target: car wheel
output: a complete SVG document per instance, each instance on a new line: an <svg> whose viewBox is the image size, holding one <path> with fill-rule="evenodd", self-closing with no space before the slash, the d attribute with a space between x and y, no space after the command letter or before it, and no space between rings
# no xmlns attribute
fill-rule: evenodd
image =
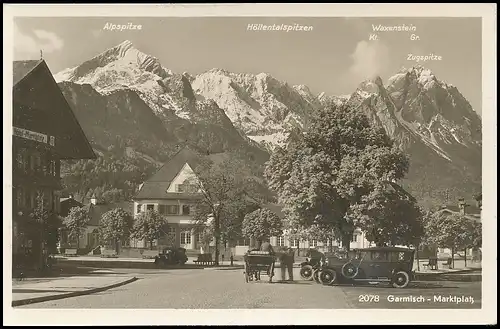
<svg viewBox="0 0 500 329"><path fill-rule="evenodd" d="M407 287L410 281L410 278L408 273L404 271L400 271L396 273L395 273L392 279L392 286L396 288L403 288Z"/></svg>
<svg viewBox="0 0 500 329"><path fill-rule="evenodd" d="M326 285L333 285L337 280L337 274L335 270L331 269L323 269L319 274L319 280L321 284Z"/></svg>
<svg viewBox="0 0 500 329"><path fill-rule="evenodd" d="M344 264L341 271L342 275L348 279L353 279L358 273L358 269L354 264L350 263L345 263L347 264Z"/></svg>
<svg viewBox="0 0 500 329"><path fill-rule="evenodd" d="M320 269L315 269L313 272L313 280L317 283L321 283L319 279L319 275L321 271Z"/></svg>
<svg viewBox="0 0 500 329"><path fill-rule="evenodd" d="M310 265L305 265L301 267L300 271L300 275L303 280L309 281L313 280L313 267Z"/></svg>

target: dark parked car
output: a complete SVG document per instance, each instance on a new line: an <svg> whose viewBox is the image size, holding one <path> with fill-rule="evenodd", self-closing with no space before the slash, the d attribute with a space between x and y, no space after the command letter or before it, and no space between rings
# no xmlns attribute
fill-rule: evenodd
<svg viewBox="0 0 500 329"><path fill-rule="evenodd" d="M389 283L396 288L403 288L407 287L413 276L414 249L393 247L372 247L374 248L359 249L353 250L346 259L335 257L329 257L319 273L319 281L326 285L333 285L337 283L348 282L352 283L361 282L385 282Z"/></svg>
<svg viewBox="0 0 500 329"><path fill-rule="evenodd" d="M164 248L159 255L155 257L155 264L160 265L174 265L178 264L182 265L186 263L188 259L186 255L186 249L182 248Z"/></svg>

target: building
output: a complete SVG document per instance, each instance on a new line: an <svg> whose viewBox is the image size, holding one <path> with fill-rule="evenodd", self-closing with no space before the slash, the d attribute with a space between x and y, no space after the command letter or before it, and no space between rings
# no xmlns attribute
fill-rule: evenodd
<svg viewBox="0 0 500 329"><path fill-rule="evenodd" d="M58 215L60 208L58 191L62 189L60 181L60 160L91 159L96 157L90 144L70 107L58 86L44 60L30 60L28 61L14 61L13 66L13 146L12 151L13 167L12 171L13 201L13 259L16 264L22 264L35 267L41 265L46 247L39 225L29 215L37 205L37 200L43 200L42 207Z"/></svg>
<svg viewBox="0 0 500 329"><path fill-rule="evenodd" d="M79 248L81 253L88 253L99 247L104 246L99 237L99 228L101 219L104 214L109 211L118 208L122 208L126 211L132 214L132 203L127 201L116 203L107 203L100 201L94 194L89 203L85 205L75 200L70 196L69 198L61 199L61 216L64 217L68 215L71 208L75 206L82 208L86 210L90 220L78 242L74 239L69 238L67 233L62 227L60 231L60 239L59 248L61 249L74 248ZM129 241L124 241L124 246L129 247ZM112 245L112 249L116 248Z"/></svg>
<svg viewBox="0 0 500 329"><path fill-rule="evenodd" d="M164 233L160 238L153 242L155 247L167 246L182 247L189 250L199 250L201 246L199 236L196 232L192 214L192 209L196 202L200 198L200 194L190 193L192 187L191 183L192 179L196 179L195 169L199 163L200 157L197 153L188 148L184 148L179 151L152 176L141 185L137 194L133 199L134 203L133 210L134 217L143 212L149 210L155 210L166 217L168 224ZM131 248L149 248L148 242L134 239L131 242Z"/></svg>
<svg viewBox="0 0 500 329"><path fill-rule="evenodd" d="M477 201L476 204L467 204L464 198L460 198L457 205L445 205L439 209L436 213L436 215L441 217L443 216L456 215L460 215L472 221L481 222L481 205L480 201ZM438 259L439 258L451 257L451 249L447 248L437 248ZM470 249L466 252L470 255L477 252ZM461 250L456 252L462 252Z"/></svg>
<svg viewBox="0 0 500 329"><path fill-rule="evenodd" d="M315 248L323 252L327 252L330 250L336 249L341 247L341 243L335 239L331 239L327 241L309 240L304 240L292 239L287 231L285 231L282 236L277 237L275 236L270 238L271 245L279 247L289 247L296 248L303 252L311 248ZM367 248L374 245L367 240L364 233L360 229L356 229L353 233L350 245L350 249L363 248ZM241 239L236 242L236 244L232 252L236 255L242 255L255 243L250 239ZM281 209L281 206L277 204L268 204L263 207L276 213L280 218L284 219L285 217Z"/></svg>

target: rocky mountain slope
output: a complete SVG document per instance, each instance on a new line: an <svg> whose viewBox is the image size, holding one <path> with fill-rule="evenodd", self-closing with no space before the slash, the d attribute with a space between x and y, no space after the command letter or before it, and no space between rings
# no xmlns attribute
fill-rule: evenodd
<svg viewBox="0 0 500 329"><path fill-rule="evenodd" d="M105 150L119 143L126 157L134 155L136 159L152 164L163 161L180 145L191 145L199 150L212 153L231 152L243 157L259 171L273 146L283 141L289 128L307 125L308 114L322 106L354 106L365 112L373 123L384 128L411 157L411 169L405 184L412 193L425 204L435 204L448 200L454 202L458 196L468 197L481 187L481 121L468 102L455 87L439 80L428 70L420 66L400 70L384 84L380 78L364 82L350 95L338 96L322 94L316 96L304 85L292 86L265 73L255 75L229 72L221 69L213 69L195 76L186 73L178 74L162 66L159 60L136 49L128 40L73 68L67 69L55 75L88 136L98 148Z"/></svg>

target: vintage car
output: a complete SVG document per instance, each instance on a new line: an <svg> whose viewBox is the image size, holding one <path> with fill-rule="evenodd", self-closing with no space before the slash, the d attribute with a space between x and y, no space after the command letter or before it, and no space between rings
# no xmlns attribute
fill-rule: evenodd
<svg viewBox="0 0 500 329"><path fill-rule="evenodd" d="M318 273L319 280L322 284L329 285L333 285L338 283L375 282L386 282L396 288L403 288L407 287L413 276L414 249L394 247L371 247L373 248L358 249L352 250L345 258L333 256L334 257L328 257Z"/></svg>
<svg viewBox="0 0 500 329"><path fill-rule="evenodd" d="M182 248L164 248L159 255L155 257L155 264L160 265L158 266L173 265L179 264L182 265L187 262L188 258L186 254L186 249Z"/></svg>

